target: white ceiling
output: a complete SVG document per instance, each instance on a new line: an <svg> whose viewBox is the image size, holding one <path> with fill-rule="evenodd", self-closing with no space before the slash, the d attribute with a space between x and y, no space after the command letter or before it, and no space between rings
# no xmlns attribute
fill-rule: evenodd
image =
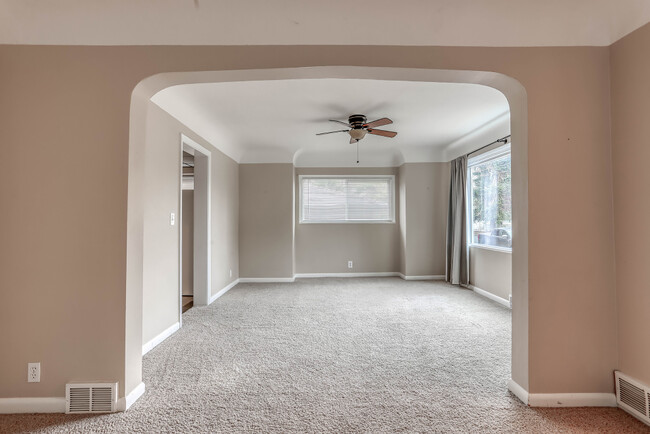
<svg viewBox="0 0 650 434"><path fill-rule="evenodd" d="M0 44L123 45L309 45L320 44L343 45L431 45L454 46L572 46L585 45L606 46L650 21L650 0L333 0L329 1L287 0L248 0L244 1L200 0L1 0L0 5Z"/></svg>
<svg viewBox="0 0 650 434"><path fill-rule="evenodd" d="M344 133L315 136L320 132L346 128L327 119L346 120L350 114L359 113L367 115L369 121L383 117L390 117L395 123L380 128L399 132L395 139L368 135L360 142L361 166L394 166L404 162L449 161L448 151L455 141L481 127L507 115L509 108L505 96L493 88L470 84L347 79L298 79L284 80L192 84L174 86L163 90L151 98L153 102L240 163L292 162L298 166L356 166L356 146L349 144L350 136Z"/></svg>

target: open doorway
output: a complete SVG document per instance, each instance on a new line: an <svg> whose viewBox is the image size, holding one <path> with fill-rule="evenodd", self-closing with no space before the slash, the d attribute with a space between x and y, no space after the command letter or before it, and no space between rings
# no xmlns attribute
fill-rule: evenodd
<svg viewBox="0 0 650 434"><path fill-rule="evenodd" d="M182 179L181 188L182 194L181 201L182 205L181 212L182 230L181 261L182 278L181 287L181 309L183 314L193 306L193 280L194 272L193 268L194 260L194 228L194 156L183 149L182 156Z"/></svg>
<svg viewBox="0 0 650 434"><path fill-rule="evenodd" d="M182 166L181 171L180 189L181 229L179 233L180 240L179 245L179 286L180 306L179 320L182 326L182 314L194 306L208 306L211 293L211 242L210 219L211 202L210 187L211 154L208 150L184 135L181 135L180 149Z"/></svg>

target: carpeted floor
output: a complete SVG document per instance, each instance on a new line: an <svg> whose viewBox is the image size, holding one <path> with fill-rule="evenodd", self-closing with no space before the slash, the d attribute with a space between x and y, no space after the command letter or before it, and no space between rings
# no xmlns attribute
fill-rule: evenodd
<svg viewBox="0 0 650 434"><path fill-rule="evenodd" d="M285 432L461 432L465 433L500 432L647 432L650 428L616 408L532 409L521 404L505 387L510 375L510 311L472 292L437 282L404 281L397 278L365 278L361 279L304 279L292 284L240 284L207 308L193 308L184 315L184 327L144 357L144 380L148 391L127 412L100 416L28 415L0 416L0 432Z"/></svg>

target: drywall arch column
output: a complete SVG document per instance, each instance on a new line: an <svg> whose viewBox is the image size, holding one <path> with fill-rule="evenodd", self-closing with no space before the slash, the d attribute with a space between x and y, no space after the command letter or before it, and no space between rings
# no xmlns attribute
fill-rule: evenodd
<svg viewBox="0 0 650 434"><path fill-rule="evenodd" d="M194 72L157 74L141 81L133 91L131 101L129 140L129 164L127 238L125 359L125 393L128 394L142 383L142 306L143 229L145 146L145 126L147 109L150 98L162 89L179 84L265 80L334 78L351 79L366 79L479 84L495 88L503 93L509 102L511 112L513 201L513 228L515 240L513 246L513 299L512 374L511 389L529 391L528 339L529 335L528 286L528 164L527 96L525 89L517 80L502 74L491 72L406 68L331 66L313 67ZM215 147L240 163L241 152L225 144L214 143Z"/></svg>

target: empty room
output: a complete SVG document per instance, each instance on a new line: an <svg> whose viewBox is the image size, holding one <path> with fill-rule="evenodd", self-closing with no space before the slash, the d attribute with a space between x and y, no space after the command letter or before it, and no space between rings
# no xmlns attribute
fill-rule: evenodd
<svg viewBox="0 0 650 434"><path fill-rule="evenodd" d="M8 2L0 4L0 111L4 134L0 189L5 207L1 254L0 432L644 432L650 430L650 351L643 344L650 301L644 282L650 199L646 199L643 166L648 150L650 99L650 7L642 0L548 3L507 1L308 4L255 2L255 7L198 1L180 3Z"/></svg>

